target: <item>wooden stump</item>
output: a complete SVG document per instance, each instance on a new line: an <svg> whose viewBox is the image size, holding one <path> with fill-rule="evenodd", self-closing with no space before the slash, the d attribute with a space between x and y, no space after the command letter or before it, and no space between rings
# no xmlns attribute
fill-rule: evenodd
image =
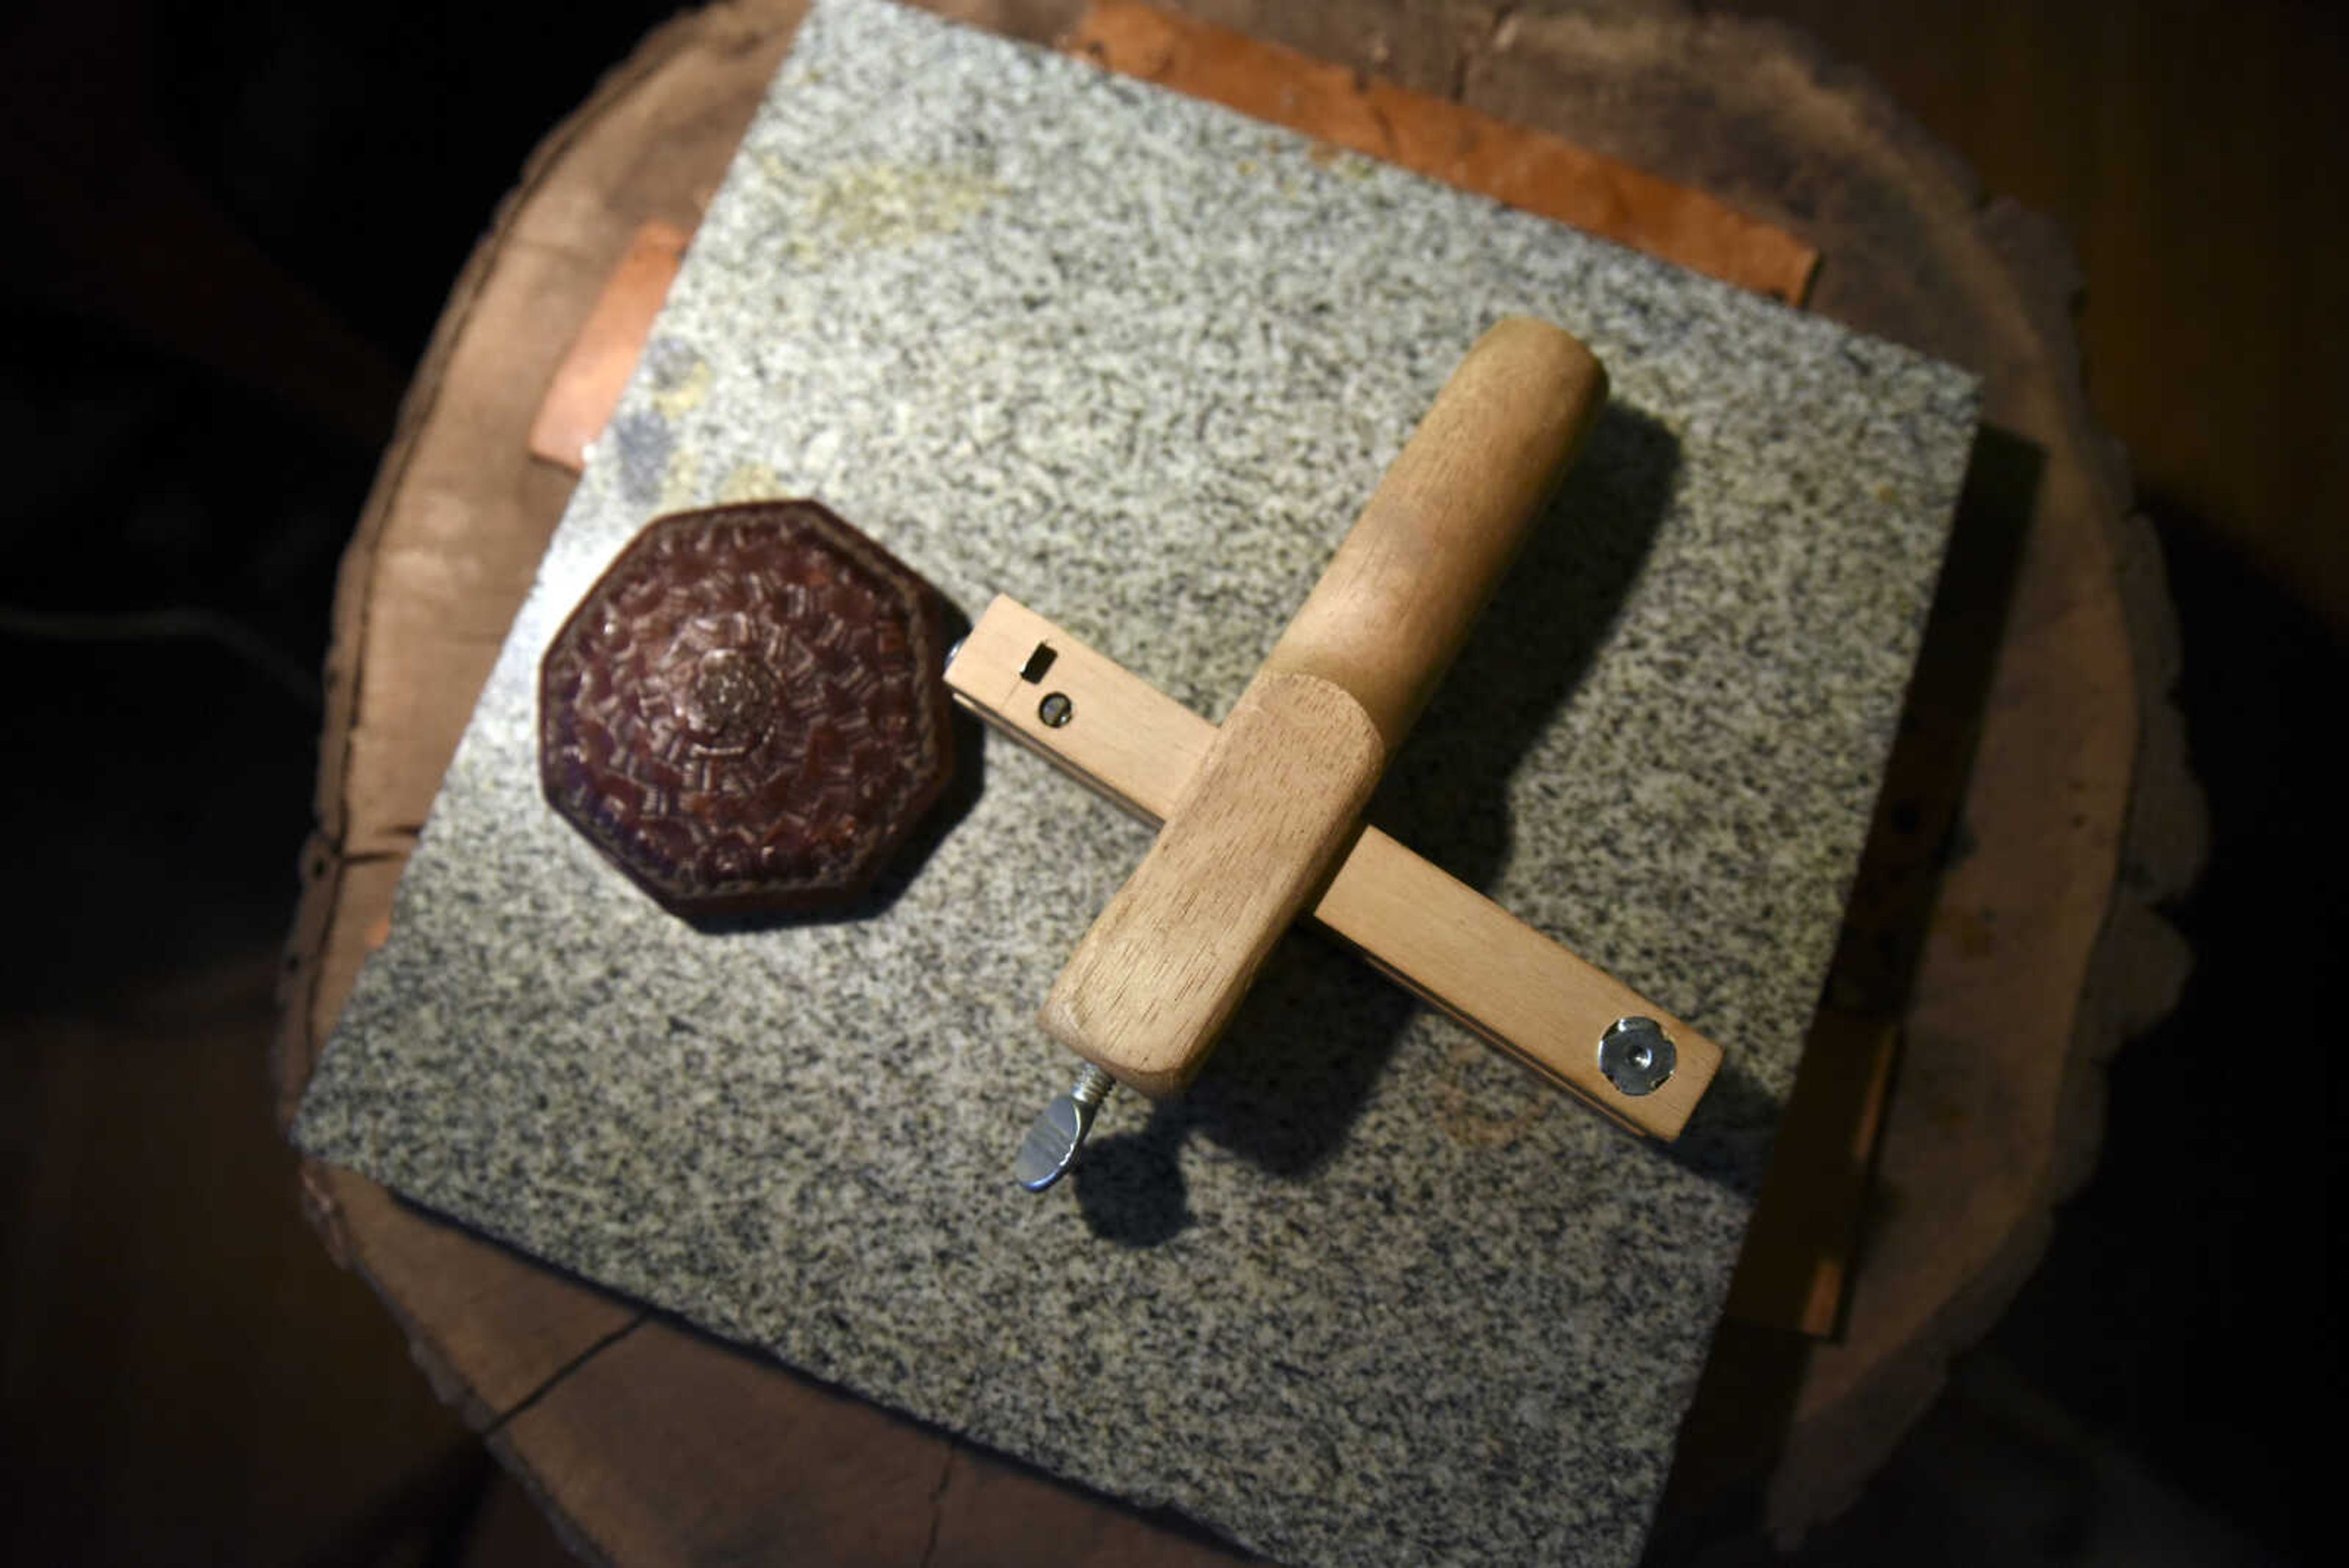
<svg viewBox="0 0 2349 1568"><path fill-rule="evenodd" d="M2038 1262L2056 1204L2091 1168L2101 1127L2103 1060L2172 1002L2185 959L2149 906L2191 874L2200 830L2166 691L2174 659L2150 535L2130 518L2123 466L2085 410L2069 314L2079 284L2065 247L2040 222L1980 196L1969 174L1872 90L1780 29L1651 5L1536 17L1423 0L1285 6L1225 0L1215 19L1537 129L1708 192L1796 235L1822 255L1811 307L1982 373L1988 423L1937 617L1798 1104L1833 1101L1889 1027L1903 1043L1839 1336L1828 1342L1732 1323L1723 1327L1683 1437L1662 1531L1730 1529L1757 1486L1782 1536L1841 1507L1936 1394L1948 1357L1984 1333ZM693 229L801 16L797 0L744 1L683 17L655 32L539 150L458 282L411 389L338 585L315 837L285 978L275 1075L281 1116L289 1116L365 955L382 940L398 873L574 480L527 452L532 424L556 367L642 223ZM418 1361L590 1558L667 1563L774 1555L798 1562L1205 1562L1232 1555L1184 1525L1107 1503L726 1346L417 1211L348 1172L311 1166L305 1197L331 1249L372 1282L409 1334ZM1042 42L1074 20L1074 0L963 0L939 9Z"/></svg>

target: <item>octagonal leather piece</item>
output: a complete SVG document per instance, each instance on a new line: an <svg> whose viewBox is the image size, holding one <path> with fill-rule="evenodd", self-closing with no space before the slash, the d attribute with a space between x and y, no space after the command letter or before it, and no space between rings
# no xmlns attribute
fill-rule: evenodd
<svg viewBox="0 0 2349 1568"><path fill-rule="evenodd" d="M543 790L554 810L668 909L688 916L828 910L854 904L936 801L954 771L940 600L920 576L816 502L795 500L726 505L665 516L646 526L593 586L554 638L541 664L539 759Z"/></svg>

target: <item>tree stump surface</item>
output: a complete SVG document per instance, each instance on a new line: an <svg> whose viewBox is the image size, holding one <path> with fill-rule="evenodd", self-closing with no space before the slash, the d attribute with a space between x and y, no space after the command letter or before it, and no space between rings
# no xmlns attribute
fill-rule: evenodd
<svg viewBox="0 0 2349 1568"><path fill-rule="evenodd" d="M1332 0L1303 6L1214 0L1182 10L1533 129L1715 197L1818 252L1810 309L1973 369L1985 379L1985 423L1952 556L1773 1186L1823 1162L1855 1182L1854 1116L1879 1128L1857 1245L1756 1230L1735 1296L1748 1302L1792 1247L1848 1252L1838 1334L1826 1341L1732 1319L1716 1338L1658 1526L1665 1543L1765 1522L1784 1539L1845 1506L1939 1391L1948 1359L1983 1334L2039 1262L2059 1203L2095 1165L2108 1054L2172 1005L2188 961L2153 907L2197 870L2203 826L2168 692L2177 650L2150 531L2132 514L2124 462L2086 410L2071 318L2081 280L2050 225L1980 193L1971 174L1865 82L1784 29L1652 3L1519 11L1441 0ZM292 1111L363 960L383 938L398 874L574 479L529 453L531 427L560 364L641 224L694 228L802 15L800 0L741 0L659 27L539 147L457 283L411 388L338 582L316 813L285 975L274 1077L281 1119ZM334 1255L368 1279L409 1334L417 1361L591 1560L685 1563L776 1556L819 1563L1206 1563L1235 1555L1183 1521L1136 1513L798 1376L413 1210L349 1172L310 1165L304 1200ZM1044 43L1076 21L1075 0L955 0L945 13Z"/></svg>

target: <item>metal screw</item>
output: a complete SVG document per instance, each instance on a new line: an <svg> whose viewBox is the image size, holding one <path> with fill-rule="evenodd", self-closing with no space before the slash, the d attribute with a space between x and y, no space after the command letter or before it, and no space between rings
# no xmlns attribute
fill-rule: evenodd
<svg viewBox="0 0 2349 1568"><path fill-rule="evenodd" d="M1039 718L1048 726L1057 728L1067 724L1072 717L1073 710L1071 701L1064 693L1053 692L1042 698L1038 710Z"/></svg>
<svg viewBox="0 0 2349 1568"><path fill-rule="evenodd" d="M1114 1086L1115 1080L1102 1068L1088 1063L1071 1090L1050 1102L1029 1129L1015 1160L1015 1178L1031 1193L1048 1189L1071 1168L1089 1132L1099 1106Z"/></svg>
<svg viewBox="0 0 2349 1568"><path fill-rule="evenodd" d="M1677 1052L1671 1038L1655 1020L1644 1017L1628 1017L1618 1020L1602 1033L1598 1049L1599 1068L1620 1093L1634 1097L1649 1095L1670 1079L1676 1066Z"/></svg>

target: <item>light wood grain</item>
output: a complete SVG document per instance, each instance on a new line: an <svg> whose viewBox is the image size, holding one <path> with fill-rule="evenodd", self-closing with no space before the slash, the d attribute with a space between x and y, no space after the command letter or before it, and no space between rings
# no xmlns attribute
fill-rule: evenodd
<svg viewBox="0 0 2349 1568"><path fill-rule="evenodd" d="M1280 933L1303 911L1350 842L1361 809L1588 433L1605 398L1605 374L1588 350L1561 327L1513 317L1491 327L1468 352L1385 475L1330 565L1217 734L1141 865L1108 904L1060 973L1040 1016L1045 1032L1132 1087L1154 1096L1178 1091L1195 1075Z"/></svg>
<svg viewBox="0 0 2349 1568"><path fill-rule="evenodd" d="M1280 934L1310 900L1330 864L1343 851L1383 770L1385 750L1361 705L1336 684L1307 674L1259 678L1242 697L1192 776L1140 870L1110 902L1061 973L1040 1015L1047 1032L1142 1093L1159 1096L1178 1092L1195 1075Z"/></svg>
<svg viewBox="0 0 2349 1568"><path fill-rule="evenodd" d="M1215 739L1216 726L1018 601L999 594L957 647L944 675L956 700L1151 826L1163 823ZM1041 715L1043 699L1058 695L1070 704L1064 722L1055 726ZM1031 665L1042 666L1040 677L1029 679Z"/></svg>
<svg viewBox="0 0 2349 1568"><path fill-rule="evenodd" d="M1357 948L1380 970L1558 1086L1571 1091L1634 1132L1666 1139L1676 1137L1720 1068L1723 1050L1685 1023L1373 826L1362 829L1310 911L1311 918ZM981 616L947 670L947 680L963 705L1143 820L1155 824L1171 813L1214 741L1216 726L1019 602L999 596ZM1675 1042L1679 1066L1665 1084L1645 1097L1623 1095L1597 1068L1597 1040L1610 1023L1628 1015L1654 1018ZM1050 725L1039 711L1047 695L1067 701L1065 722ZM1022 679L1040 648L1052 654L1040 681Z"/></svg>
<svg viewBox="0 0 2349 1568"><path fill-rule="evenodd" d="M1317 584L1266 659L1260 676L1311 674L1341 687L1362 705L1392 752L1406 735L1583 442L1606 400L1606 373L1585 346L1559 327L1523 317L1495 324L1470 349L1387 472Z"/></svg>

